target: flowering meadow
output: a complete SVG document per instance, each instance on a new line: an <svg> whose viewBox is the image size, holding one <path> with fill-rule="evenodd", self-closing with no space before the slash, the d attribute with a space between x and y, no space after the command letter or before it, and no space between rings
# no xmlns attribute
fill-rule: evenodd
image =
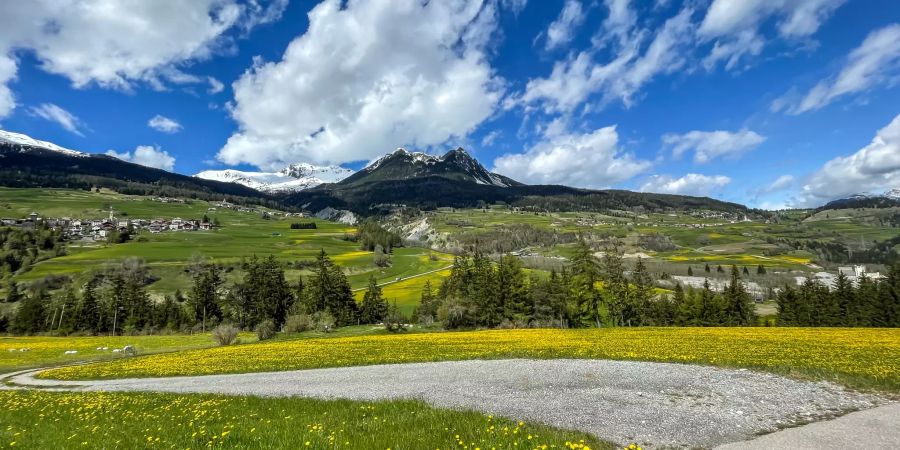
<svg viewBox="0 0 900 450"><path fill-rule="evenodd" d="M222 448L231 449L269 449L273 448L350 449L612 449L612 445L585 434L487 416L473 412L435 409L416 401L358 402L340 400L328 401L297 398L276 399L272 398L134 393L67 393L40 391L0 391L0 448L55 449L132 449L139 448L184 449Z"/></svg>
<svg viewBox="0 0 900 450"><path fill-rule="evenodd" d="M122 336L58 337L35 336L31 337L0 337L0 373L27 368L62 364L80 361L110 359L123 356L122 349L126 346L133 346L139 354L202 348L215 345L211 335L198 333L193 335ZM254 334L245 333L241 337L242 341L248 342L256 339Z"/></svg>
<svg viewBox="0 0 900 450"><path fill-rule="evenodd" d="M569 330L551 329L499 330L366 336L269 342L168 353L56 369L40 373L41 378L79 379L170 376L252 372L380 364L475 359L522 358L582 358L662 361L760 369L788 375L834 380L855 387L900 391L900 329L774 328L725 328L626 328Z"/></svg>

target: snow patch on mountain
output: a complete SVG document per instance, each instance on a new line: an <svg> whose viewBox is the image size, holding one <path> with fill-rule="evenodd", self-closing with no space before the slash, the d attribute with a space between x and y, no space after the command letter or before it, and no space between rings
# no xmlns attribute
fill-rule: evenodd
<svg viewBox="0 0 900 450"><path fill-rule="evenodd" d="M209 180L237 183L264 192L292 192L307 189L325 183L335 183L354 173L352 170L336 166L317 166L305 163L298 163L289 166L277 172L255 172L241 171L232 169L203 171L194 175L196 177Z"/></svg>
<svg viewBox="0 0 900 450"><path fill-rule="evenodd" d="M29 147L36 148L58 152L71 156L77 156L82 157L87 156L89 154L65 148L49 142L35 139L23 134L0 130L0 143L4 143Z"/></svg>

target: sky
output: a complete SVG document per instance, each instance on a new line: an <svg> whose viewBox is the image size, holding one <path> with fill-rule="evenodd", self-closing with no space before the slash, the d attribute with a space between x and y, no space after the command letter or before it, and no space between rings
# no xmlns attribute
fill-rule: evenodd
<svg viewBox="0 0 900 450"><path fill-rule="evenodd" d="M488 168L523 182L710 196L766 209L815 206L851 194L900 188L900 1L884 0L328 0L320 2L297 0L35 0L0 3L0 128L79 150L102 153L188 175L209 169L276 170L290 163L336 164L355 169L399 147L436 154L462 146Z"/></svg>

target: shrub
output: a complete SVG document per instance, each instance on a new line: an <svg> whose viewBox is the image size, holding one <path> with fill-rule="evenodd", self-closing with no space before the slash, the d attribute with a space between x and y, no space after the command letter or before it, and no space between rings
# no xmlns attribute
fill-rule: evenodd
<svg viewBox="0 0 900 450"><path fill-rule="evenodd" d="M290 315L286 320L284 328L284 332L293 333L308 331L314 329L316 324L313 318L307 314Z"/></svg>
<svg viewBox="0 0 900 450"><path fill-rule="evenodd" d="M275 325L273 321L268 319L261 322L257 325L255 329L259 341L270 339L275 336L276 332Z"/></svg>
<svg viewBox="0 0 900 450"><path fill-rule="evenodd" d="M222 324L213 329L212 335L216 343L221 346L231 345L236 343L239 329L233 325L229 324Z"/></svg>
<svg viewBox="0 0 900 450"><path fill-rule="evenodd" d="M315 322L315 328L319 331L328 332L332 331L335 325L335 318L330 312L326 311L316 312L313 317Z"/></svg>
<svg viewBox="0 0 900 450"><path fill-rule="evenodd" d="M396 306L394 303L389 309L383 321L386 330L390 332L399 332L407 330L406 319Z"/></svg>

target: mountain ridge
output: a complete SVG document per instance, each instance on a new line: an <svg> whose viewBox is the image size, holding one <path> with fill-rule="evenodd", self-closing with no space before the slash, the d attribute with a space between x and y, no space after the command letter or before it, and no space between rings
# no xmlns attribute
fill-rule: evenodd
<svg viewBox="0 0 900 450"><path fill-rule="evenodd" d="M355 172L339 166L318 166L306 163L294 163L277 172L253 172L231 169L202 171L192 176L199 178L216 181L237 183L266 193L280 193L297 191L317 186L321 184L338 182L351 175Z"/></svg>

